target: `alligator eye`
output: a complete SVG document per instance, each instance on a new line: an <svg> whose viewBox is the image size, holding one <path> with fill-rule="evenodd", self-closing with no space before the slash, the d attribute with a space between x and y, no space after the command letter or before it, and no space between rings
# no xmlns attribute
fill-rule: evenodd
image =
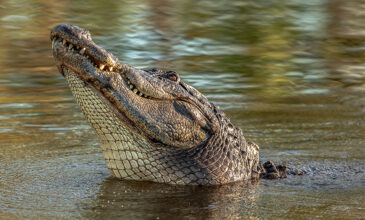
<svg viewBox="0 0 365 220"><path fill-rule="evenodd" d="M179 81L179 77L177 73L173 71L167 71L165 74L165 78L166 78L170 80L175 82Z"/></svg>
<svg viewBox="0 0 365 220"><path fill-rule="evenodd" d="M177 81L177 79L176 75L170 75L169 77L168 75L168 79L172 81Z"/></svg>

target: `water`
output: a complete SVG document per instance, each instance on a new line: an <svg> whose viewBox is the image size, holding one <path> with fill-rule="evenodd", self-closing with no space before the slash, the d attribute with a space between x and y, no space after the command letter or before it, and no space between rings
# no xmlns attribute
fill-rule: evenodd
<svg viewBox="0 0 365 220"><path fill-rule="evenodd" d="M241 1L166 1L79 1L2 0L0 7L0 218L104 218L109 217L161 219L181 218L194 219L210 218L215 219L231 218L269 219L273 218L296 219L330 218L335 219L360 219L365 217L365 95L365 46L364 1L349 0L267 1L263 0ZM246 138L260 144L262 160L272 160L310 171L310 175L289 177L283 180L235 183L219 187L189 187L121 181L111 177L106 168L96 137L79 110L64 80L55 67L49 39L50 28L61 23L71 23L90 30L96 42L112 52L122 60L136 67L161 67L176 70L183 80L204 93L213 102L221 106L234 124L242 128Z"/></svg>

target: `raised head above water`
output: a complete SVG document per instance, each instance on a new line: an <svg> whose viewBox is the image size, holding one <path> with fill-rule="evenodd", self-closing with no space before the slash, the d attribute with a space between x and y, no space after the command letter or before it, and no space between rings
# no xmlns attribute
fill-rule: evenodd
<svg viewBox="0 0 365 220"><path fill-rule="evenodd" d="M179 75L173 71L165 71L157 69L143 70L131 67L121 62L109 52L98 46L93 42L89 32L72 25L59 25L52 29L50 36L57 67L66 80L78 104L99 138L107 166L112 174L117 177L130 180L142 180L173 184L208 185L214 185L249 179L258 174L259 152L258 146L245 140L240 129L234 127L221 111L197 90L181 81Z"/></svg>

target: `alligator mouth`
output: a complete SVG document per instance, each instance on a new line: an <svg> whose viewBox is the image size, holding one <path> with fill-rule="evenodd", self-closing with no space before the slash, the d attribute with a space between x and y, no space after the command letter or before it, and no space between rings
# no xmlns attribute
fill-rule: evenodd
<svg viewBox="0 0 365 220"><path fill-rule="evenodd" d="M172 146L186 148L199 145L206 141L215 129L217 124L209 109L201 103L202 97L198 94L198 98L194 97L195 90L188 89L187 85L181 82L177 74L166 78L154 75L153 73L131 67L121 62L109 52L98 46L92 41L90 33L74 26L68 25L59 25L52 30L50 35L53 51L57 66L61 74L65 76L65 68L73 73L99 97L120 120L132 130L143 135L150 142L159 146ZM183 132L172 132L182 127ZM163 116L164 111L168 112L168 117Z"/></svg>
<svg viewBox="0 0 365 220"><path fill-rule="evenodd" d="M125 71L116 65L111 65L110 62L104 62L92 51L96 48L103 51L104 55L106 53L112 57L114 55L95 45L95 48L85 47L69 39L65 39L58 33L51 32L52 49L55 55L58 67L62 75L65 76L64 71L64 67L71 70L77 77L85 83L104 101L120 120L124 122L129 128L137 132L141 132L137 125L118 109L119 104L110 93L108 85L94 77L89 77L90 74L84 73L85 70L81 70L76 67L69 61L76 60L86 66L89 73L98 73L98 75L103 75L107 76L113 74L119 74L123 80L124 84L126 84L125 88L129 88L130 91L142 98L153 99L152 97L141 92L137 87L128 77ZM165 146L165 144L146 134L144 135L150 143L159 146ZM113 62L118 63L117 59L115 57Z"/></svg>
<svg viewBox="0 0 365 220"><path fill-rule="evenodd" d="M152 97L140 91L136 85L129 79L127 75L123 69L119 68L115 65L111 65L107 63L104 63L99 59L85 47L80 46L76 43L69 40L64 39L56 34L51 35L52 47L54 51L59 50L57 53L60 51L66 55L66 54L70 57L77 57L87 63L93 68L95 72L100 71L105 75L118 73L122 75L124 80L127 84L127 88L128 88L134 93L141 97L151 99ZM95 79L91 80L86 77L85 79L85 74L77 74L80 78L89 82L94 82L93 84L100 84L96 82ZM72 66L68 65L65 63L59 63L60 72L64 75L62 68L63 65L67 66L68 68L73 69ZM75 73L79 73L79 71L75 71Z"/></svg>
<svg viewBox="0 0 365 220"><path fill-rule="evenodd" d="M92 69L91 72L97 72L103 74L103 75L118 74L122 77L123 81L126 85L125 88L129 88L130 91L135 94L142 98L149 99L158 99L147 95L141 92L134 83L131 82L126 73L122 69L118 69L114 64L114 66L103 63L96 57L92 53L88 53L88 48L78 46L74 43L57 36L52 36L51 39L52 43L52 47L54 51L58 56L61 54L67 55L67 57L72 57L73 59L80 60L85 64ZM118 107L119 103L114 99L115 97L111 96L108 86L101 81L92 77L88 77L88 74L84 74L72 65L71 65L66 62L62 62L57 65L62 75L65 76L63 67L72 70L72 72L99 96L104 102L115 114L126 125L132 130L136 132L142 132L138 127L136 123L129 119ZM146 139L152 144L162 147L166 147L166 145L160 141L152 137L147 134L145 134Z"/></svg>

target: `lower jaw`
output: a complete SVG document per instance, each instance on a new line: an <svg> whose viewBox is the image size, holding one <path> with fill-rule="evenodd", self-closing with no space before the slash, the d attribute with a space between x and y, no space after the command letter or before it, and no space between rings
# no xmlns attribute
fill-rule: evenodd
<svg viewBox="0 0 365 220"><path fill-rule="evenodd" d="M117 118L117 116L109 109L110 107L102 101L98 95L94 93L92 89L87 86L76 74L66 68L63 68L63 72L73 94L82 111L89 122L96 132L100 142L106 164L111 174L119 178L134 180L153 180L146 175L149 172L144 164L153 158L151 151L153 150L147 141L140 135L132 131Z"/></svg>
<svg viewBox="0 0 365 220"><path fill-rule="evenodd" d="M66 68L63 68L63 72L73 94L77 102L88 121L95 130L100 142L104 158L107 166L111 174L115 177L130 180L149 181L173 184L190 184L195 185L199 183L192 180L187 177L182 178L179 176L185 165L174 158L174 152L151 145L147 139L140 134L132 130L119 119L106 103L82 80L73 72ZM211 184L209 178L204 178L202 184ZM178 172L171 168L177 166Z"/></svg>

